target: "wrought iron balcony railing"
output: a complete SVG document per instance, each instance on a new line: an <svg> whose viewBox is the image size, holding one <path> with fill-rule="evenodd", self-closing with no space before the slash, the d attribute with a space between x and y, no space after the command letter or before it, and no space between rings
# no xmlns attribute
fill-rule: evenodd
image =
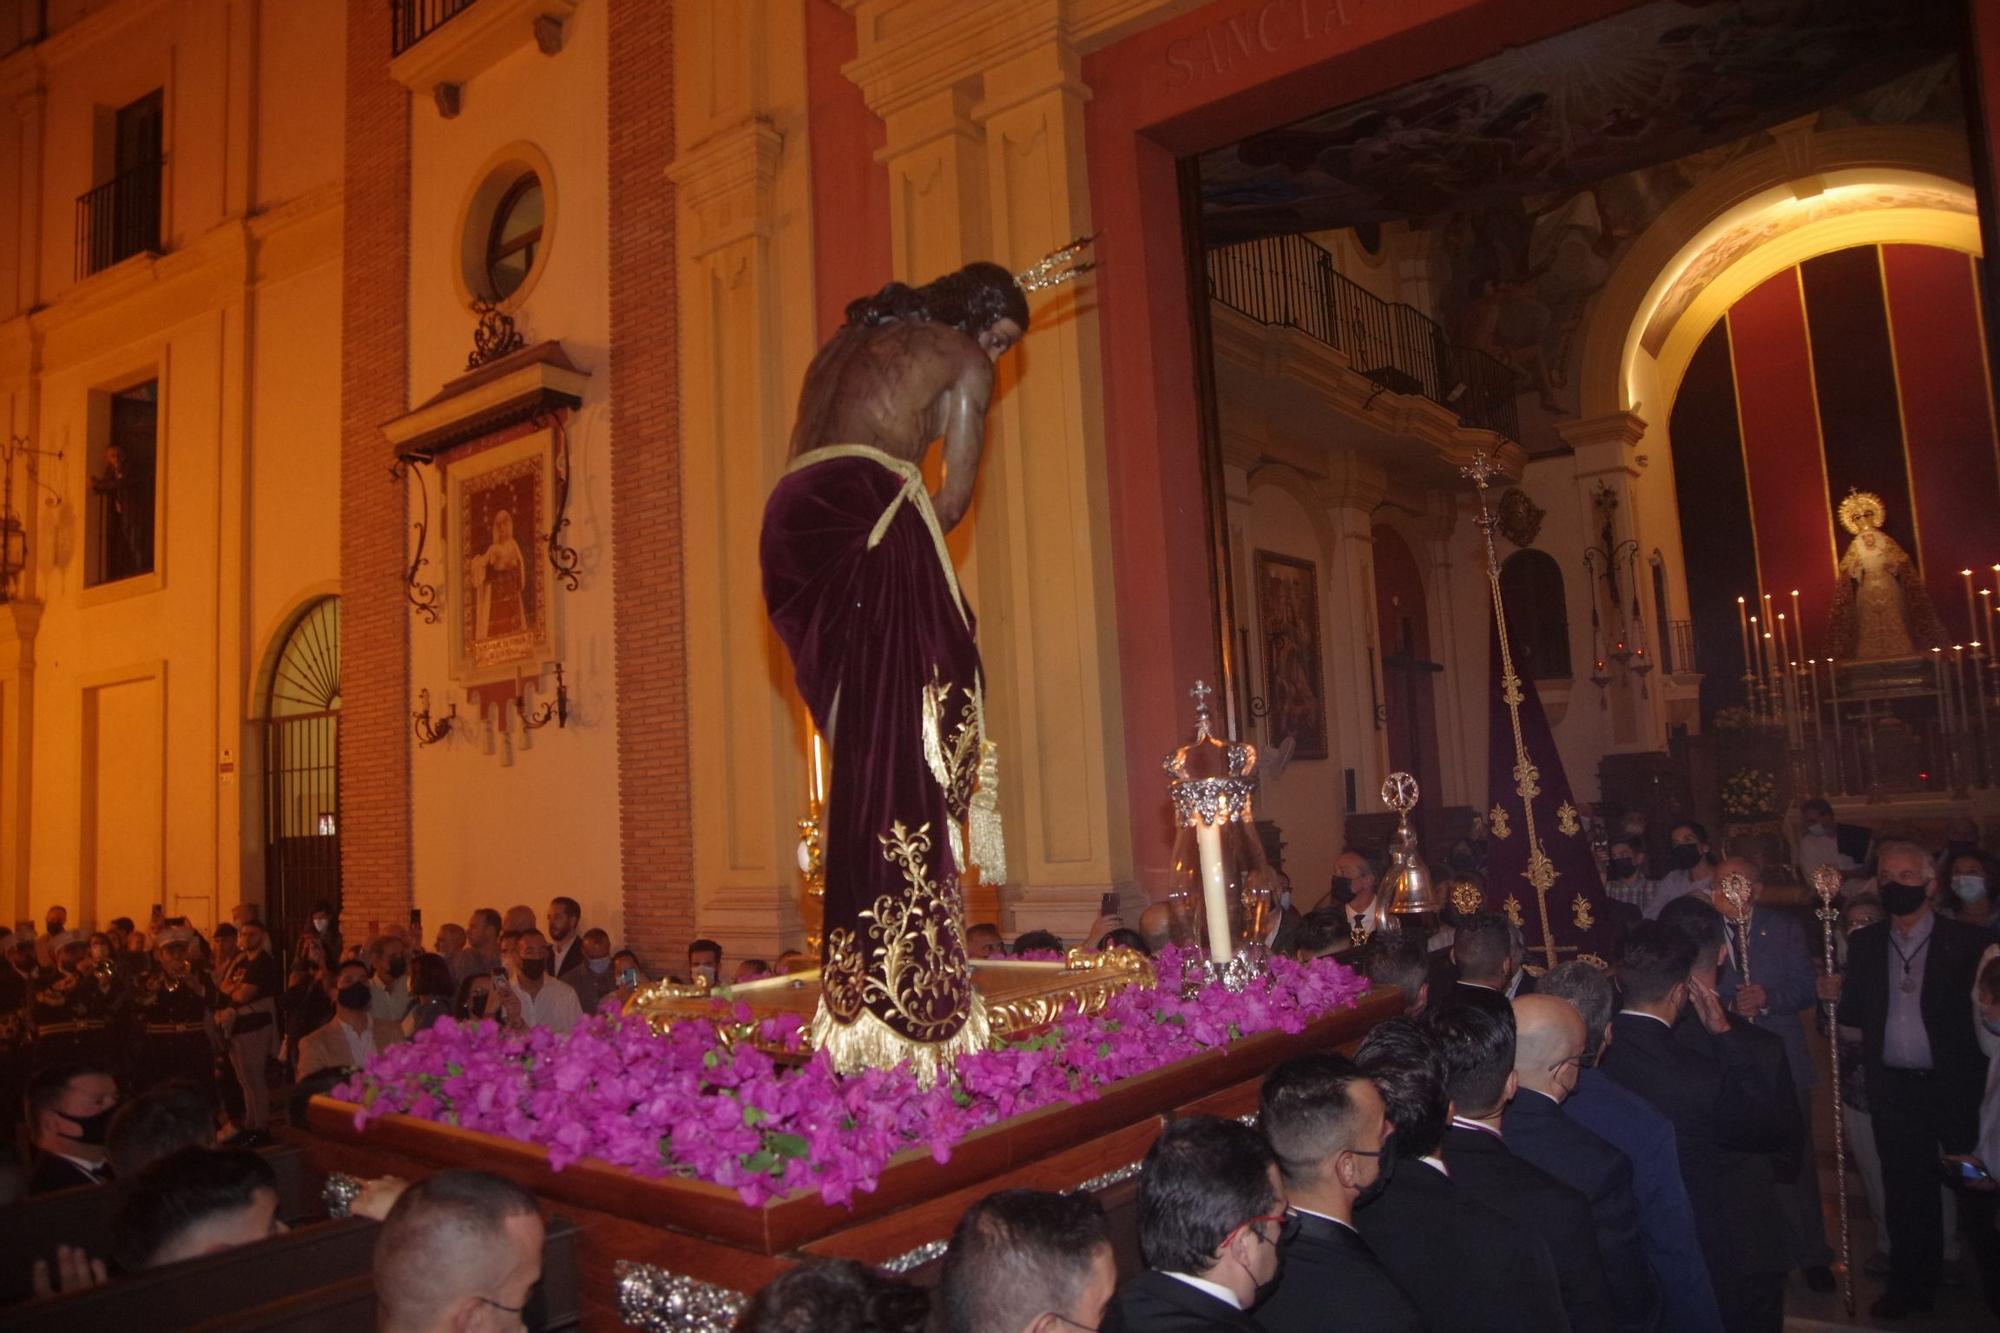
<svg viewBox="0 0 2000 1333"><path fill-rule="evenodd" d="M77 198L75 276L79 281L135 254L160 249L163 161L141 163Z"/></svg>
<svg viewBox="0 0 2000 1333"><path fill-rule="evenodd" d="M1670 635L1668 666L1671 673L1678 674L1693 673L1699 669L1696 663L1696 646L1692 620L1674 620L1668 624Z"/></svg>
<svg viewBox="0 0 2000 1333"><path fill-rule="evenodd" d="M392 36L392 56L399 56L445 23L471 7L477 0L391 0Z"/></svg>
<svg viewBox="0 0 2000 1333"><path fill-rule="evenodd" d="M1386 302L1336 271L1330 252L1303 236L1290 235L1258 239L1209 251L1207 259L1210 298L1262 324L1295 328L1346 354L1355 369L1393 392L1418 394L1455 411L1462 423L1519 441L1516 376L1509 367L1481 350L1450 344L1438 323L1408 304Z"/></svg>

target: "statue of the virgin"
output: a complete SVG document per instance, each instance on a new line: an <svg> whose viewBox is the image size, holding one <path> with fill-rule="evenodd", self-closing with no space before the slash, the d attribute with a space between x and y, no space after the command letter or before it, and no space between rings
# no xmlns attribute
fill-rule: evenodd
<svg viewBox="0 0 2000 1333"><path fill-rule="evenodd" d="M1916 565L1901 545L1880 528L1886 515L1882 500L1873 494L1852 489L1837 509L1840 523L1853 537L1839 563L1839 576L1830 612L1827 645L1830 656L1836 661L1908 657L1942 645L1944 636Z"/></svg>

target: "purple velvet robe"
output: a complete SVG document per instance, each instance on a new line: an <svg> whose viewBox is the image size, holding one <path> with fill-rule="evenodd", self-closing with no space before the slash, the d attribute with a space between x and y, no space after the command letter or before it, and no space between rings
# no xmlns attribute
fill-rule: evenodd
<svg viewBox="0 0 2000 1333"><path fill-rule="evenodd" d="M984 1046L986 1025L967 963L960 875L964 868L963 831L979 782L983 746L980 663L971 612L966 608L917 467L870 448L842 445L815 450L798 458L768 499L760 538L764 591L771 622L790 652L799 691L833 748L823 839L826 879L821 1003L812 1036L843 1071L912 1060L926 1080L960 1052Z"/></svg>

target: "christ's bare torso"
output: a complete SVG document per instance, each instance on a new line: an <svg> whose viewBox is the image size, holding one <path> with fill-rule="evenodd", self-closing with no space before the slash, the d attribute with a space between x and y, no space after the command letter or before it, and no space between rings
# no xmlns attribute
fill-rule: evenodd
<svg viewBox="0 0 2000 1333"><path fill-rule="evenodd" d="M969 501L983 443L984 418L993 380L993 362L978 340L948 325L900 319L880 325L843 327L818 353L806 375L791 443L792 458L829 445L859 443L920 466L933 440L945 439L945 479L933 500L941 526L949 530L961 518Z"/></svg>

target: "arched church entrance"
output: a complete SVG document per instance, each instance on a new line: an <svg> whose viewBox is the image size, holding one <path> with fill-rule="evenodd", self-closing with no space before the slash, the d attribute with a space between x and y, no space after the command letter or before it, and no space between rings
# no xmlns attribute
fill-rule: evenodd
<svg viewBox="0 0 2000 1333"><path fill-rule="evenodd" d="M315 901L326 900L338 911L340 896L339 810L340 794L338 731L341 696L340 655L341 599L332 595L311 603L292 624L278 653L264 698L264 812L266 885L265 920L277 941L291 941L303 930Z"/></svg>

